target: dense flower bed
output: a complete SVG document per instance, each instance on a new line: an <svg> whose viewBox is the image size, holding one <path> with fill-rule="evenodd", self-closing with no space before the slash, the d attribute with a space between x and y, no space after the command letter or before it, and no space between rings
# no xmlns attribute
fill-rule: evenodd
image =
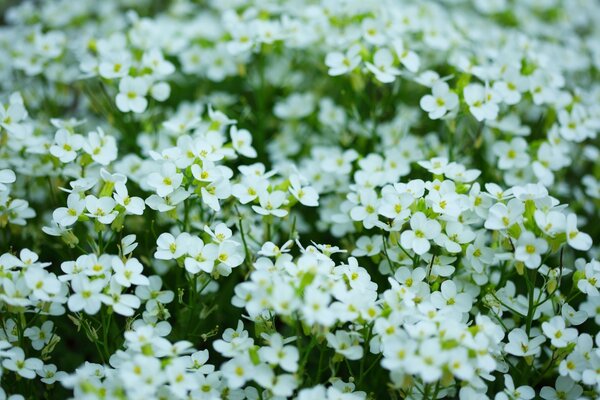
<svg viewBox="0 0 600 400"><path fill-rule="evenodd" d="M4 11L0 39L0 398L155 399L497 399L597 399L600 395L600 264L598 255L600 196L600 3L594 0L329 0L319 1L283 0L113 0L23 1Z"/></svg>

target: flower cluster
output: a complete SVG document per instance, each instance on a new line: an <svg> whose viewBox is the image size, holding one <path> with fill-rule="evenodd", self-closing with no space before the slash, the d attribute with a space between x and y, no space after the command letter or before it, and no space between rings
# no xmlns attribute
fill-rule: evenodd
<svg viewBox="0 0 600 400"><path fill-rule="evenodd" d="M600 210L600 6L594 0L252 1L228 0L24 1L0 7L0 256L0 399L71 398L99 399L362 400L378 398L407 399L524 400L593 399L600 398L600 227L595 222Z"/></svg>

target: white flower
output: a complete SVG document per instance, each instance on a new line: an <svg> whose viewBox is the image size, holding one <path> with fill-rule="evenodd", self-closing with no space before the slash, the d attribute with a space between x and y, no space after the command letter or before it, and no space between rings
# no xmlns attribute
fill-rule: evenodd
<svg viewBox="0 0 600 400"><path fill-rule="evenodd" d="M505 374L504 379L505 388L503 392L497 393L494 399L497 400L529 400L535 398L535 391L530 386L524 385L515 388L514 382L512 376Z"/></svg>
<svg viewBox="0 0 600 400"><path fill-rule="evenodd" d="M559 316L554 316L547 322L542 322L542 328L544 335L550 339L553 346L560 348L565 347L571 343L574 342L577 337L577 330L574 328L566 328L565 322L563 318Z"/></svg>
<svg viewBox="0 0 600 400"><path fill-rule="evenodd" d="M191 239L188 233L180 234L176 239L171 233L162 233L157 240L157 249L154 255L155 258L165 260L177 259L188 252L189 244Z"/></svg>
<svg viewBox="0 0 600 400"><path fill-rule="evenodd" d="M600 262L594 259L585 265L583 269L584 276L577 282L577 286L580 291L594 297L600 296L599 287L600 289Z"/></svg>
<svg viewBox="0 0 600 400"><path fill-rule="evenodd" d="M34 358L25 358L25 354L23 350L17 346L9 350L6 355L7 357L2 362L2 366L8 370L13 371L22 377L28 379L34 379L36 375L36 371L43 367L43 363L40 359Z"/></svg>
<svg viewBox="0 0 600 400"><path fill-rule="evenodd" d="M555 388L545 386L541 389L540 393L540 397L545 400L575 400L580 399L583 392L583 388L570 378L565 376L559 376L556 380Z"/></svg>
<svg viewBox="0 0 600 400"><path fill-rule="evenodd" d="M257 155L256 150L252 146L252 136L248 130L243 129L239 130L234 124L230 129L230 133L232 145L235 151L244 156L250 158L255 158Z"/></svg>
<svg viewBox="0 0 600 400"><path fill-rule="evenodd" d="M373 256L380 253L383 241L382 237L379 235L371 237L367 236L361 236L356 242L356 248L352 251L352 255L357 257L366 256Z"/></svg>
<svg viewBox="0 0 600 400"><path fill-rule="evenodd" d="M365 64L368 69L373 73L378 80L384 83L388 83L393 82L396 78L396 76L400 74L400 70L393 66L394 60L393 54L388 48L382 48L377 50L373 58L373 63L367 62Z"/></svg>
<svg viewBox="0 0 600 400"><path fill-rule="evenodd" d="M259 348L259 354L262 360L273 365L278 365L287 372L296 372L298 368L299 354L298 350L296 347L289 345L285 345L285 341L280 334L276 333L264 338L269 342L269 346Z"/></svg>
<svg viewBox="0 0 600 400"><path fill-rule="evenodd" d="M509 342L504 346L504 351L510 354L521 357L534 356L538 356L541 351L540 345L546 340L544 336L540 335L530 340L524 330L520 329L513 329L508 335Z"/></svg>
<svg viewBox="0 0 600 400"><path fill-rule="evenodd" d="M518 104L522 97L521 94L527 90L527 82L518 69L513 67L508 69L503 75L501 80L494 82L493 88L502 99L504 103L511 105Z"/></svg>
<svg viewBox="0 0 600 400"><path fill-rule="evenodd" d="M349 360L357 360L363 357L363 348L360 344L360 335L355 332L350 332L339 330L334 333L327 333L326 337L328 345L335 350L335 352L342 355Z"/></svg>
<svg viewBox="0 0 600 400"><path fill-rule="evenodd" d="M549 249L546 240L537 237L532 233L528 231L523 231L515 245L515 259L524 263L527 268L533 269L539 267L541 263L541 254L543 254Z"/></svg>
<svg viewBox="0 0 600 400"><path fill-rule="evenodd" d="M40 350L49 342L52 337L52 332L54 328L54 323L51 321L46 321L39 327L35 326L27 328L24 332L24 336L28 337L32 342L32 347L36 350Z"/></svg>
<svg viewBox="0 0 600 400"><path fill-rule="evenodd" d="M205 244L199 237L191 237L187 244L189 248L187 252L189 256L185 258L184 262L185 268L189 273L195 274L202 270L203 272L212 273L215 261L219 255L219 246L212 243Z"/></svg>
<svg viewBox="0 0 600 400"><path fill-rule="evenodd" d="M256 213L263 215L273 215L281 218L287 215L288 211L282 208L287 202L285 193L278 190L276 190L270 193L265 191L259 194L259 200L260 206L253 205L252 208Z"/></svg>
<svg viewBox="0 0 600 400"><path fill-rule="evenodd" d="M300 181L300 177L296 175L293 175L289 177L290 182L290 186L289 190L292 195L302 204L306 206L314 207L318 207L318 202L319 196L315 189L309 186L302 186Z"/></svg>
<svg viewBox="0 0 600 400"><path fill-rule="evenodd" d="M151 187L156 190L158 196L164 197L169 195L179 188L183 180L183 174L177 172L176 165L170 162L166 162L162 164L160 172L154 172L148 175L147 184Z"/></svg>
<svg viewBox="0 0 600 400"><path fill-rule="evenodd" d="M324 326L330 326L334 324L336 319L335 313L330 309L329 305L331 301L331 295L323 291L317 289L311 286L305 290L302 308L302 313L306 322L309 324L320 324Z"/></svg>
<svg viewBox="0 0 600 400"><path fill-rule="evenodd" d="M131 253L137 248L138 244L136 241L136 236L135 234L131 234L123 237L120 244L120 248L122 252L122 255L125 256Z"/></svg>
<svg viewBox="0 0 600 400"><path fill-rule="evenodd" d="M359 192L359 204L353 207L350 211L350 217L355 221L362 221L365 228L370 229L378 222L378 211L380 202L376 192L370 189L364 189Z"/></svg>
<svg viewBox="0 0 600 400"><path fill-rule="evenodd" d="M83 146L84 141L82 136L78 134L72 134L65 129L60 129L55 133L54 143L49 150L51 154L59 159L63 163L68 163L74 160L77 156L77 151L81 149Z"/></svg>
<svg viewBox="0 0 600 400"><path fill-rule="evenodd" d="M217 259L220 263L221 268L219 269L219 273L226 276L230 273L232 268L239 266L244 260L245 252L244 254L243 246L236 242L230 240L226 240L220 244Z"/></svg>
<svg viewBox="0 0 600 400"><path fill-rule="evenodd" d="M37 370L38 375L41 377L41 381L46 384L49 385L53 384L58 381L60 382L63 379L67 377L67 373L63 371L58 371L56 365L52 364L45 364L42 368Z"/></svg>
<svg viewBox="0 0 600 400"><path fill-rule="evenodd" d="M98 72L101 77L109 79L122 78L128 75L130 68L131 61L130 53L123 51L121 52L116 52L112 53L109 57L103 57L101 61L98 66Z"/></svg>
<svg viewBox="0 0 600 400"><path fill-rule="evenodd" d="M540 210L536 210L534 213L534 218L537 225L547 236L553 237L560 232L564 232L566 224L566 219L565 215L561 212L555 211L549 211L547 214Z"/></svg>
<svg viewBox="0 0 600 400"><path fill-rule="evenodd" d="M114 200L110 197L102 197L98 198L93 195L88 195L85 199L85 204L88 211L86 215L92 218L96 218L100 223L104 224L108 224L112 223L118 214L118 211L113 211L116 204Z"/></svg>
<svg viewBox="0 0 600 400"><path fill-rule="evenodd" d="M440 291L432 293L431 297L431 301L433 305L440 309L447 308L453 309L460 312L467 312L471 310L472 304L472 300L471 296L465 293L457 293L456 284L451 280L445 280L441 286Z"/></svg>
<svg viewBox="0 0 600 400"><path fill-rule="evenodd" d="M459 102L458 95L450 91L449 85L441 80L433 85L431 95L426 95L420 99L420 107L428 113L430 119L440 119L448 112L453 110L458 106Z"/></svg>
<svg viewBox="0 0 600 400"><path fill-rule="evenodd" d="M77 312L83 310L88 314L92 315L97 313L100 309L101 305L101 293L104 287L104 280L100 279L91 280L84 276L76 275L71 282L71 286L74 292L68 299L68 306L70 311Z"/></svg>
<svg viewBox="0 0 600 400"><path fill-rule="evenodd" d="M499 100L493 89L487 88L480 84L469 84L464 89L463 94L466 102L469 106L469 110L478 121L489 120L495 120L498 114L499 108L497 104Z"/></svg>
<svg viewBox="0 0 600 400"><path fill-rule="evenodd" d="M225 363L221 366L221 371L228 382L228 386L234 389L243 386L248 380L252 380L255 372L255 368L252 362L248 356L238 356Z"/></svg>
<svg viewBox="0 0 600 400"><path fill-rule="evenodd" d="M100 295L102 302L111 307L117 314L125 316L131 316L134 314L134 310L140 307L141 303L140 299L136 296L131 294L122 294L123 288L117 281L116 277L113 276L110 283L108 292Z"/></svg>
<svg viewBox="0 0 600 400"><path fill-rule="evenodd" d="M495 230L502 230L507 229L516 223L518 223L522 220L522 216L525 210L524 204L519 199L511 199L507 205L500 203L496 203L490 208L489 213L484 225L486 229Z"/></svg>
<svg viewBox="0 0 600 400"><path fill-rule="evenodd" d="M61 207L57 209L53 212L53 220L58 224L64 227L72 225L77 221L79 217L83 212L86 207L86 203L85 199L81 198L80 193L71 193L67 199L67 207Z"/></svg>
<svg viewBox="0 0 600 400"><path fill-rule="evenodd" d="M114 272L115 273L113 277L118 284L125 287L129 287L132 285L148 285L149 281L147 277L142 274L143 266L136 258L130 258L124 263L122 259L118 257L114 257L111 264Z"/></svg>
<svg viewBox="0 0 600 400"><path fill-rule="evenodd" d="M592 245L592 241L591 237L587 234L579 231L577 225L577 217L574 213L569 213L566 218L566 231L567 243L573 248L577 250L585 251L589 250Z"/></svg>
<svg viewBox="0 0 600 400"><path fill-rule="evenodd" d="M61 289L61 285L55 274L47 272L47 271L41 268L28 268L25 274L25 281L27 285L32 291L33 296L38 299L44 301L50 301L52 296L57 295Z"/></svg>
<svg viewBox="0 0 600 400"><path fill-rule="evenodd" d="M414 52L406 48L402 40L398 39L393 41L393 46L397 56L400 61L404 67L408 70L413 73L417 72L420 66L420 59L418 55Z"/></svg>
<svg viewBox="0 0 600 400"><path fill-rule="evenodd" d="M210 227L206 225L204 227L204 232L208 233L215 242L221 243L228 239L232 237L232 230L227 227L224 223L218 223L214 228L214 232Z"/></svg>
<svg viewBox="0 0 600 400"><path fill-rule="evenodd" d="M171 74L176 70L173 64L165 59L162 52L159 48L155 47L150 49L145 52L142 58L142 65L151 69L154 76L163 77Z"/></svg>
<svg viewBox="0 0 600 400"><path fill-rule="evenodd" d="M435 220L429 219L421 212L417 212L410 218L410 230L404 231L401 236L401 243L404 248L412 250L418 255L422 255L429 251L431 246L429 241L436 238L441 232L441 225Z"/></svg>
<svg viewBox="0 0 600 400"><path fill-rule="evenodd" d="M342 75L352 71L359 65L362 60L360 54L361 48L357 45L352 45L345 54L337 52L328 53L325 60L325 64L329 67L328 75L335 76Z"/></svg>
<svg viewBox="0 0 600 400"><path fill-rule="evenodd" d="M564 303L561 309L561 314L568 324L573 325L580 325L585 322L588 318L587 312L581 311L577 311L571 306L567 303Z"/></svg>
<svg viewBox="0 0 600 400"><path fill-rule="evenodd" d="M127 188L124 183L118 182L115 184L113 197L117 204L123 206L128 214L138 215L142 215L145 208L145 204L143 200L139 197L131 197L129 196Z"/></svg>
<svg viewBox="0 0 600 400"><path fill-rule="evenodd" d="M148 103L147 99L145 97L148 92L150 84L146 78L140 77L135 78L127 76L122 78L119 84L119 93L116 97L116 104L119 110L123 112L127 112L132 111L136 113L141 113L146 110Z"/></svg>
<svg viewBox="0 0 600 400"><path fill-rule="evenodd" d="M16 176L14 172L12 170L8 169L4 169L0 170L0 192L8 190L8 188L6 184L14 183L16 180Z"/></svg>
<svg viewBox="0 0 600 400"><path fill-rule="evenodd" d="M82 149L96 162L102 165L107 165L117 158L117 146L115 137L110 135L106 135L102 128L98 127L95 131L90 131L87 136L87 140L84 141Z"/></svg>
<svg viewBox="0 0 600 400"><path fill-rule="evenodd" d="M530 159L529 155L527 153L528 146L526 141L522 138L517 137L512 139L510 143L503 141L499 141L493 144L493 151L496 156L499 157L498 164L498 168L505 170L509 170L515 168L523 168L529 163Z"/></svg>

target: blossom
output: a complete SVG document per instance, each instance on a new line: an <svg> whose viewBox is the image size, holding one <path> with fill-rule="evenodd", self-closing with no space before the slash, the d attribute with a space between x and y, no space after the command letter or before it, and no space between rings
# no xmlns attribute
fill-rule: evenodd
<svg viewBox="0 0 600 400"><path fill-rule="evenodd" d="M93 195L88 195L85 199L85 206L88 212L86 215L90 217L95 218L102 224L109 224L115 219L118 214L114 209L116 203L112 198L107 196L98 198Z"/></svg>
<svg viewBox="0 0 600 400"><path fill-rule="evenodd" d="M524 231L520 236L516 244L515 255L515 259L523 262L529 268L537 268L541 262L541 254L544 254L548 248L547 242L543 238L538 238L532 233L528 231Z"/></svg>
<svg viewBox="0 0 600 400"><path fill-rule="evenodd" d="M25 353L20 347L15 347L6 355L9 356L2 361L2 366L6 369L15 372L22 377L28 379L33 379L36 375L35 371L41 369L43 366L43 362L37 358L25 358Z"/></svg>
<svg viewBox="0 0 600 400"><path fill-rule="evenodd" d="M512 3L505 0L423 2L346 0L342 2L175 1L167 7L125 9L118 1L106 0L100 6L91 1L17 2L5 9L0 46L0 218L1 398L20 398L21 379L28 379L27 396L40 399L60 384L66 397L236 399L362 400L391 397L390 387L400 397L516 400L598 398L600 391L600 289L599 247L593 240L600 201L599 90L600 49L597 1L535 1Z"/></svg>
<svg viewBox="0 0 600 400"><path fill-rule="evenodd" d="M113 277L117 283L125 287L128 287L132 285L148 285L149 283L148 278L143 275L142 276L143 266L136 258L131 258L124 262L119 257L114 257L111 264L115 274Z"/></svg>
<svg viewBox="0 0 600 400"><path fill-rule="evenodd" d="M399 70L393 66L394 60L392 53L389 49L383 48L378 50L374 55L373 59L373 63L367 62L365 64L367 68L373 73L378 80L384 83L389 83L394 81L396 76L400 74L400 70Z"/></svg>
<svg viewBox="0 0 600 400"><path fill-rule="evenodd" d="M71 193L67 198L67 207L59 207L53 211L53 220L60 225L64 227L72 225L77 221L79 217L83 212L86 207L86 203L85 199L81 198L80 193Z"/></svg>
<svg viewBox="0 0 600 400"><path fill-rule="evenodd" d="M463 94L466 102L469 106L469 110L478 121L489 120L495 120L498 114L499 110L497 103L499 100L493 89L487 88L479 84L470 84L464 88Z"/></svg>
<svg viewBox="0 0 600 400"><path fill-rule="evenodd" d="M77 156L77 151L83 147L83 137L78 134L71 134L65 129L59 129L55 135L55 143L50 148L50 153L54 156L58 158L61 162L66 163L73 161Z"/></svg>
<svg viewBox="0 0 600 400"><path fill-rule="evenodd" d="M85 276L78 275L70 282L74 293L69 297L68 306L71 311L77 312L82 310L91 315L96 314L99 310L101 306L101 292L104 287L104 281L100 279L91 280Z"/></svg>
<svg viewBox="0 0 600 400"><path fill-rule="evenodd" d="M14 183L16 180L16 176L14 172L12 170L8 169L4 169L0 170L0 191L6 191L7 189L7 184Z"/></svg>
<svg viewBox="0 0 600 400"><path fill-rule="evenodd" d="M565 322L563 318L559 316L554 316L547 322L542 323L542 328L544 335L550 339L553 346L560 348L565 347L577 337L577 330L574 328L566 328Z"/></svg>
<svg viewBox="0 0 600 400"><path fill-rule="evenodd" d="M358 340L359 336L354 333L350 333L342 330L335 331L335 334L329 333L326 335L328 344L331 347L338 353L350 360L355 360L360 359L363 355L363 349Z"/></svg>
<svg viewBox="0 0 600 400"><path fill-rule="evenodd" d="M412 250L417 254L422 255L429 251L431 246L430 241L436 238L441 232L441 226L436 220L428 219L422 212L416 212L410 219L410 229L402 233L401 238L401 243L404 248Z"/></svg>
<svg viewBox="0 0 600 400"><path fill-rule="evenodd" d="M289 212L282 208L287 202L284 192L276 190L270 193L266 191L259 194L259 200L260 206L253 205L252 208L256 213L263 215L273 215L279 217L285 217Z"/></svg>
<svg viewBox="0 0 600 400"><path fill-rule="evenodd" d="M591 237L587 234L579 231L577 227L577 219L576 215L572 213L566 216L566 225L567 243L573 248L579 250L585 251L589 249L592 245L592 241Z"/></svg>
<svg viewBox="0 0 600 400"><path fill-rule="evenodd" d="M530 158L526 151L527 149L527 142L521 138L514 138L510 143L502 141L495 143L494 148L494 153L499 157L498 166L501 169L522 168L528 164Z"/></svg>
<svg viewBox="0 0 600 400"><path fill-rule="evenodd" d="M155 258L165 260L176 259L188 252L189 243L191 239L188 234L182 234L175 238L171 233L162 233L158 238L156 243L158 247L154 255Z"/></svg>
<svg viewBox="0 0 600 400"><path fill-rule="evenodd" d="M173 163L165 162L162 166L159 172L154 172L148 175L148 185L155 189L158 196L163 197L170 195L180 186L183 180L183 174L177 172L177 168Z"/></svg>
<svg viewBox="0 0 600 400"><path fill-rule="evenodd" d="M149 83L145 78L139 77L136 78L127 76L122 78L119 84L119 93L116 97L116 104L119 110L123 112L131 111L135 113L141 113L145 111L148 105L148 101L145 97L149 89Z"/></svg>
<svg viewBox="0 0 600 400"><path fill-rule="evenodd" d="M509 333L508 338L509 342L505 345L504 350L508 353L513 355L522 357L531 356L537 356L541 351L540 345L546 340L542 335L530 339L523 329L514 329Z"/></svg>
<svg viewBox="0 0 600 400"><path fill-rule="evenodd" d="M360 46L356 45L352 45L345 54L340 52L334 52L328 53L325 60L325 64L329 67L329 75L334 76L342 75L352 71L359 65L362 60L360 54Z"/></svg>
<svg viewBox="0 0 600 400"><path fill-rule="evenodd" d="M233 146L236 151L246 157L251 158L255 158L257 155L256 150L251 146L252 142L252 136L249 131L244 129L238 130L236 126L232 126L230 129L230 133Z"/></svg>

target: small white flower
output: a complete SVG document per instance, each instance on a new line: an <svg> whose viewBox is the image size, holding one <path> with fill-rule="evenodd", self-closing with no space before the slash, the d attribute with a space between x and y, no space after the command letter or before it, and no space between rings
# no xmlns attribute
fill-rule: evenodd
<svg viewBox="0 0 600 400"><path fill-rule="evenodd" d="M127 76L122 78L119 84L119 93L116 97L116 104L119 110L123 112L127 112L132 111L136 113L141 113L146 110L148 103L147 99L145 97L148 92L150 86L146 78L140 77L135 78Z"/></svg>
<svg viewBox="0 0 600 400"><path fill-rule="evenodd" d="M244 156L250 158L255 158L257 154L256 150L252 146L252 136L248 130L244 129L238 129L234 124L230 129L230 133L232 145L235 151Z"/></svg>
<svg viewBox="0 0 600 400"><path fill-rule="evenodd" d="M431 95L426 95L420 99L420 107L428 113L430 119L440 119L448 112L453 110L458 107L459 101L458 95L450 91L449 85L441 80L433 85Z"/></svg>
<svg viewBox="0 0 600 400"><path fill-rule="evenodd" d="M382 48L377 50L373 58L373 63L367 62L365 64L367 68L373 73L378 80L384 83L390 83L395 80L397 75L401 73L399 69L393 66L394 60L393 54L388 48Z"/></svg>
<svg viewBox="0 0 600 400"><path fill-rule="evenodd" d="M92 218L96 218L100 223L104 224L108 224L112 223L118 214L118 211L113 211L116 204L114 200L110 197L102 197L98 198L93 195L88 195L85 199L85 204L88 211L86 215Z"/></svg>
<svg viewBox="0 0 600 400"><path fill-rule="evenodd" d="M429 219L421 212L417 212L410 218L410 230L404 231L401 236L401 244L406 249L413 250L417 255L422 255L429 251L431 246L429 241L436 238L441 232L441 225L435 220Z"/></svg>
<svg viewBox="0 0 600 400"><path fill-rule="evenodd" d="M469 106L469 110L478 121L489 120L496 120L499 110L497 103L499 101L499 97L494 90L486 87L480 84L469 84L464 89L463 94L466 102Z"/></svg>
<svg viewBox="0 0 600 400"><path fill-rule="evenodd" d="M546 340L544 336L540 335L530 339L529 338L524 330L520 329L513 329L508 335L509 344L508 342L505 346L503 350L510 354L521 357L534 356L538 356L541 352L542 348L539 346Z"/></svg>
<svg viewBox="0 0 600 400"><path fill-rule="evenodd" d="M259 200L260 206L253 205L252 208L256 213L263 215L273 215L281 218L287 215L288 211L282 208L287 202L285 193L278 190L271 192L264 192L259 194Z"/></svg>
<svg viewBox="0 0 600 400"><path fill-rule="evenodd" d="M142 215L145 208L145 204L143 200L139 197L131 197L129 196L127 188L124 183L118 182L115 184L113 197L117 204L123 206L128 214L138 215Z"/></svg>
<svg viewBox="0 0 600 400"><path fill-rule="evenodd" d="M515 246L515 259L524 263L527 268L533 269L539 267L541 263L541 254L544 254L548 249L548 245L545 239L537 238L533 233L526 231L521 234Z"/></svg>
<svg viewBox="0 0 600 400"><path fill-rule="evenodd" d="M587 234L579 231L577 225L577 216L572 213L566 216L566 231L567 243L573 248L577 250L586 251L590 249L592 245L592 241L591 237Z"/></svg>
<svg viewBox="0 0 600 400"><path fill-rule="evenodd" d="M157 240L157 249L154 255L155 258L165 260L177 259L188 252L190 237L188 234L180 234L176 239L171 233L162 233Z"/></svg>
<svg viewBox="0 0 600 400"><path fill-rule="evenodd" d="M273 365L278 365L287 372L296 372L298 368L299 354L298 349L295 347L290 345L286 345L284 340L280 334L275 333L264 338L268 340L269 346L263 347L259 349L259 354L262 360Z"/></svg>
<svg viewBox="0 0 600 400"><path fill-rule="evenodd" d="M300 181L300 177L296 175L293 175L289 177L290 182L290 186L289 190L292 195L302 204L306 206L314 207L318 207L318 202L319 196L316 190L309 186L302 186Z"/></svg>
<svg viewBox="0 0 600 400"><path fill-rule="evenodd" d="M559 316L554 316L547 322L542 322L542 328L544 335L550 339L553 346L558 348L562 348L573 342L577 337L577 330L574 328L566 328L565 322L563 318Z"/></svg>
<svg viewBox="0 0 600 400"><path fill-rule="evenodd" d="M22 377L28 379L34 379L36 375L36 371L43 367L43 363L40 359L34 358L25 358L25 353L20 347L15 347L6 353L7 358L2 361L2 366L8 370L13 371Z"/></svg>
<svg viewBox="0 0 600 400"><path fill-rule="evenodd" d="M326 337L328 345L335 350L335 352L342 355L349 360L357 360L363 357L363 348L360 344L360 340L361 336L356 332L350 332L339 330L334 333L327 333Z"/></svg>
<svg viewBox="0 0 600 400"><path fill-rule="evenodd" d="M5 184L10 184L15 182L16 180L16 176L14 172L12 170L8 169L3 169L1 170L0 171L0 192L8 190L8 188Z"/></svg>
<svg viewBox="0 0 600 400"><path fill-rule="evenodd" d="M330 76L336 76L345 74L354 70L359 65L362 60L360 53L361 49L359 45L352 45L345 54L337 52L328 53L325 60L325 64L330 68L328 72Z"/></svg>
<svg viewBox="0 0 600 400"><path fill-rule="evenodd" d="M124 263L122 259L118 257L114 257L111 264L114 272L115 273L113 277L118 284L125 287L129 287L132 285L148 285L149 281L147 277L142 274L143 266L136 258L130 258Z"/></svg>
<svg viewBox="0 0 600 400"><path fill-rule="evenodd" d="M85 199L81 198L80 193L71 193L67 199L67 207L61 207L57 209L53 212L53 220L58 224L64 227L67 227L74 224L78 219L83 212L86 207L86 203Z"/></svg>
<svg viewBox="0 0 600 400"><path fill-rule="evenodd" d="M162 166L160 172L154 172L148 175L147 184L151 187L156 190L158 196L164 197L169 195L179 188L183 180L183 174L177 172L176 165L170 162L165 162Z"/></svg>
<svg viewBox="0 0 600 400"><path fill-rule="evenodd" d="M83 310L88 314L93 315L99 311L101 306L101 293L104 287L104 280L100 279L91 280L84 276L76 275L71 282L71 286L74 292L69 298L68 303L69 310L76 312Z"/></svg>

